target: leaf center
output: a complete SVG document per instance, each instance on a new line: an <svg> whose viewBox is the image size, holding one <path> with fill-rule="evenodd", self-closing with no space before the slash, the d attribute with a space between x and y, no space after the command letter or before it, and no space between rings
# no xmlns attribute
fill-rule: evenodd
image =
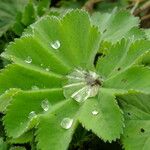
<svg viewBox="0 0 150 150"><path fill-rule="evenodd" d="M92 97L96 96L99 90L100 86L102 86L103 79L98 75L94 72L93 71L85 70L81 68L77 69L74 69L70 74L66 76L67 78L67 84L63 87L64 91L64 96L67 98L72 98L78 102L82 102L89 98L90 97Z"/></svg>

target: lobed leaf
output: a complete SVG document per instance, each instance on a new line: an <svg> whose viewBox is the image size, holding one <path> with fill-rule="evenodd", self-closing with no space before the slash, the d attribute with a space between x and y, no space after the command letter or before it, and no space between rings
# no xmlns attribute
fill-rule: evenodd
<svg viewBox="0 0 150 150"><path fill-rule="evenodd" d="M79 119L83 126L88 130L92 130L94 133L105 141L109 141L110 142L114 140L116 140L116 138L120 138L120 134L124 131L122 130L123 124L123 116L121 111L118 106L114 95L109 91L105 89L100 89L99 95L98 96L98 100L96 99L88 99L82 107Z"/></svg>
<svg viewBox="0 0 150 150"><path fill-rule="evenodd" d="M134 35L136 39L138 34L139 38L144 38L145 36L144 32L143 32L139 29L137 27L139 23L139 19L133 16L127 11L119 11L113 10L112 13L101 13L97 12L92 15L92 20L93 24L99 27L99 29L102 34L102 39L105 41L109 41L115 43L117 42L124 37L132 38Z"/></svg>
<svg viewBox="0 0 150 150"><path fill-rule="evenodd" d="M13 139L18 139L22 137L33 128L36 128L36 134L37 148L44 150L52 149L57 150L61 148L63 150L67 149L77 126L80 122L87 130L90 130L105 141L110 142L119 138L122 133L124 122L123 115L116 100L119 94L123 96L130 91L139 91L145 93L149 93L150 89L150 71L149 67L140 66L144 56L149 52L150 48L149 41L145 40L129 40L123 39L119 42L115 43L105 42L103 46L109 48L105 52L106 56L99 59L96 69L94 65L95 55L97 54L101 40L108 34L114 34L116 40L121 39L126 33L131 34L136 31L137 35L142 35L136 28L137 19L133 18L127 13L122 12L113 14L112 21L105 25L110 28L102 36L99 32L97 27L93 26L88 14L82 10L73 10L66 13L64 17L44 17L32 25L30 27L21 38L10 44L2 56L14 63L8 66L0 73L0 90L1 96L0 103L4 106L0 109L6 113L3 119L7 135ZM86 97L79 104L69 91L66 97L64 93L64 82L71 90L75 90L75 96ZM123 18L130 19L131 25L124 26L124 29L119 26L120 30L115 34L118 18L122 20L121 24L128 22ZM44 110L42 103L46 99L49 107ZM77 86L73 83L79 83L83 81L85 85ZM12 88L14 88L19 92L14 94ZM111 38L105 38L111 41ZM8 93L4 93L8 89ZM141 113L143 116L145 113ZM112 30L110 29L112 25Z"/></svg>
<svg viewBox="0 0 150 150"><path fill-rule="evenodd" d="M4 119L5 128L9 137L17 138L18 137L28 130L30 128L35 125L38 121L38 119L34 118L30 118L29 114L34 111L37 115L43 113L43 108L42 110L41 104L43 100L48 100L52 106L51 107L56 103L64 99L61 89L53 89L49 90L41 90L26 92L21 92L14 96L10 106L8 108L5 116ZM35 121L33 120L36 119ZM13 118L15 119L12 119Z"/></svg>
<svg viewBox="0 0 150 150"><path fill-rule="evenodd" d="M146 55L149 51L150 53L150 45L149 41L145 40L138 40L131 43L127 40L124 39L119 42L113 45L110 45L110 46L106 54L106 56L100 59L99 60L97 64L97 69L100 74L106 78L108 78L112 76L116 75L121 72L127 69L136 64L139 64L141 61L142 57Z"/></svg>

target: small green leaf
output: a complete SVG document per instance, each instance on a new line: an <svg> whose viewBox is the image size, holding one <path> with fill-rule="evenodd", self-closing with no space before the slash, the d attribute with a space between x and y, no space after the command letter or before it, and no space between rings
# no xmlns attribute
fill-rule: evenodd
<svg viewBox="0 0 150 150"><path fill-rule="evenodd" d="M114 42L114 43L118 41L127 35L131 35L131 38L133 35L137 35L137 32L139 32L141 36L140 36L141 38L142 34L141 31L137 31L137 30L131 28L136 27L137 27L139 23L139 22L138 18L135 17L130 14L129 12L125 11L114 11L116 12L108 13L101 13L97 12L92 15L92 21L94 25L98 26L100 31L102 34L102 39L105 41L109 41ZM145 36L143 32L143 38ZM133 31L130 31L131 30ZM134 34L131 34L132 33Z"/></svg>
<svg viewBox="0 0 150 150"><path fill-rule="evenodd" d="M21 21L24 25L28 26L29 25L35 21L36 17L34 6L33 2L32 1L28 3L25 7L25 9L23 13L22 12L22 17Z"/></svg>
<svg viewBox="0 0 150 150"><path fill-rule="evenodd" d="M28 3L28 0L20 0L22 1L18 0L1 0L0 3L0 36L2 36L8 29L12 28L14 24L18 13L22 11L27 3Z"/></svg>
<svg viewBox="0 0 150 150"><path fill-rule="evenodd" d="M46 11L46 9L47 11L50 5L51 1L52 0L40 0L37 8L38 14L40 16L42 16Z"/></svg>

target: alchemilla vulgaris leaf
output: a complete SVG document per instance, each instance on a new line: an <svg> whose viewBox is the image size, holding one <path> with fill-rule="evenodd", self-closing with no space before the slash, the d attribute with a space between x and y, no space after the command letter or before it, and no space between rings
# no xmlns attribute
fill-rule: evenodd
<svg viewBox="0 0 150 150"><path fill-rule="evenodd" d="M105 57L99 59L95 68L94 63L95 56L99 49L101 38L103 34L99 32L99 28L91 22L89 15L85 11L79 10L71 10L63 18L51 17L44 17L31 26L31 32L25 34L20 39L16 39L14 43L10 44L2 55L5 58L13 62L4 69L0 75L0 92L2 95L0 101L3 105L2 112L6 114L3 119L7 135L12 138L18 138L31 129L36 128L36 133L37 148L43 150L66 150L68 147L77 126L80 122L86 130L90 130L103 140L110 142L119 138L123 132L124 122L123 112L116 101L119 94L124 95L131 91L140 92L146 94L150 94L150 69L141 65L143 57L150 51L150 45L148 40L136 40L132 41L128 39L123 39L115 43L110 45Z"/></svg>

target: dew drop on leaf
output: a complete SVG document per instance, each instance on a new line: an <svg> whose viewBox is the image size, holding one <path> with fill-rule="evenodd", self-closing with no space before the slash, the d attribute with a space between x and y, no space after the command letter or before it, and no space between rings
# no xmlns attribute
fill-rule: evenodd
<svg viewBox="0 0 150 150"><path fill-rule="evenodd" d="M37 116L35 112L36 111L31 111L29 114L28 118L31 119Z"/></svg>
<svg viewBox="0 0 150 150"><path fill-rule="evenodd" d="M63 120L62 120L60 125L61 125L62 128L67 129L71 128L71 127L73 123L73 119L69 118L63 118Z"/></svg>
<svg viewBox="0 0 150 150"><path fill-rule="evenodd" d="M32 63L32 59L29 55L25 60L25 62L29 64Z"/></svg>
<svg viewBox="0 0 150 150"><path fill-rule="evenodd" d="M98 75L95 72L82 69L83 68L78 68L80 69L75 69L73 72L66 76L68 79L68 81L66 85L65 84L63 88L64 90L64 96L68 98L69 96L78 102L83 102L89 98L90 97L94 97L98 94L100 86L102 85L103 79Z"/></svg>
<svg viewBox="0 0 150 150"><path fill-rule="evenodd" d="M30 88L33 90L39 90L39 87L35 85Z"/></svg>
<svg viewBox="0 0 150 150"><path fill-rule="evenodd" d="M48 111L50 107L50 103L49 103L48 99L46 99L41 102L41 107L42 107L44 111Z"/></svg>
<svg viewBox="0 0 150 150"><path fill-rule="evenodd" d="M48 72L51 70L48 68L44 69Z"/></svg>
<svg viewBox="0 0 150 150"><path fill-rule="evenodd" d="M98 115L100 113L96 110L93 110L92 113L92 115Z"/></svg>
<svg viewBox="0 0 150 150"><path fill-rule="evenodd" d="M77 102L81 102L82 100L82 95L77 93L78 94L74 93L76 94L72 94L71 97L72 98L76 100Z"/></svg>
<svg viewBox="0 0 150 150"><path fill-rule="evenodd" d="M51 42L51 46L52 48L57 50L60 46L60 41L56 40L57 41Z"/></svg>

